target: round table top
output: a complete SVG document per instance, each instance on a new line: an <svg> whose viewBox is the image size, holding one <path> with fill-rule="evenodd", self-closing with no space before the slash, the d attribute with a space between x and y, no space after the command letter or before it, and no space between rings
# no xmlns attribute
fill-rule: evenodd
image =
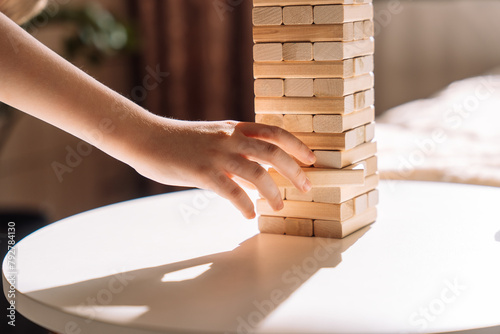
<svg viewBox="0 0 500 334"><path fill-rule="evenodd" d="M258 234L256 221L247 221L226 201L206 191L188 191L139 199L92 210L54 223L26 237L16 245L17 286L16 303L19 312L36 323L59 333L341 333L429 333L459 331L463 333L500 334L500 213L499 209L500 189L475 186L419 182L387 181L380 185L381 199L378 222L341 240ZM8 263L3 261L4 293L8 290Z"/></svg>

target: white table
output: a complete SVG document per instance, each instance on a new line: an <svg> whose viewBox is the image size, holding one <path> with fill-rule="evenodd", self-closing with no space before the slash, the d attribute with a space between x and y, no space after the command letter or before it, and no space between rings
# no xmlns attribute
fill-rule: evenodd
<svg viewBox="0 0 500 334"><path fill-rule="evenodd" d="M206 333L214 332L299 333L406 333L462 331L468 334L499 334L500 328L500 189L475 186L397 181L382 184L378 222L342 240L268 235L259 235L254 221L247 221L226 201L202 191L191 191L151 197L117 204L83 213L52 224L27 237L17 245L18 282L16 300L18 311L36 323L59 333ZM4 276L8 270L5 261L3 267L4 292L8 285Z"/></svg>

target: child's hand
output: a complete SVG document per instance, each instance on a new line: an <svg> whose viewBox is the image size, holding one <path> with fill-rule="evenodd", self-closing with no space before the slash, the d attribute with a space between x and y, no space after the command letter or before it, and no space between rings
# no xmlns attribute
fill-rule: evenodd
<svg viewBox="0 0 500 334"><path fill-rule="evenodd" d="M183 186L193 186L211 190L228 199L249 219L255 217L253 203L245 192L234 180L242 180L255 186L263 197L267 199L275 210L282 209L283 203L278 188L269 175L257 162L271 165L294 184L299 189L305 192L310 190L311 184L296 162L288 154L307 164L314 164L315 156L301 141L281 128L252 123L244 123L231 121L215 122L192 122L172 120L155 116L153 122L148 127L149 133L138 146L134 160L130 164L141 174L160 183Z"/></svg>

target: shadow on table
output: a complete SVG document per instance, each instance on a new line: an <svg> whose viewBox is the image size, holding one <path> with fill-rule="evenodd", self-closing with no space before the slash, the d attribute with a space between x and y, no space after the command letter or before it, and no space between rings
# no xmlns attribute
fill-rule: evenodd
<svg viewBox="0 0 500 334"><path fill-rule="evenodd" d="M367 227L341 240L259 234L243 242L234 250L155 267L136 270L117 275L99 278L59 287L27 293L30 297L48 302L52 301L86 318L78 323L83 333L93 319L104 319L108 322L119 314L120 322L125 322L128 328L156 328L160 325L165 330L165 324L174 331L187 328L205 333L218 331L222 328L227 332L249 333L294 292L320 269L336 267L342 260L341 254L351 246L370 229ZM133 309L143 310L134 315Z"/></svg>

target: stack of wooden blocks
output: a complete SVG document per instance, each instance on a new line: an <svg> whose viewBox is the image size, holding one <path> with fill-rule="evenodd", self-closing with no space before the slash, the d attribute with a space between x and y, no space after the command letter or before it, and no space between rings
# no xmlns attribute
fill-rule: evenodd
<svg viewBox="0 0 500 334"><path fill-rule="evenodd" d="M291 183L271 168L269 172L280 189L284 200L284 208L276 213L263 198L258 200L259 228L263 233L340 238L376 221L378 197L377 147L374 141L374 89L373 63L374 43L373 8L371 0L253 0L254 79L256 122L282 127L295 135L315 152L318 161L312 166L302 166L313 187L309 193L303 193L293 187Z"/></svg>

